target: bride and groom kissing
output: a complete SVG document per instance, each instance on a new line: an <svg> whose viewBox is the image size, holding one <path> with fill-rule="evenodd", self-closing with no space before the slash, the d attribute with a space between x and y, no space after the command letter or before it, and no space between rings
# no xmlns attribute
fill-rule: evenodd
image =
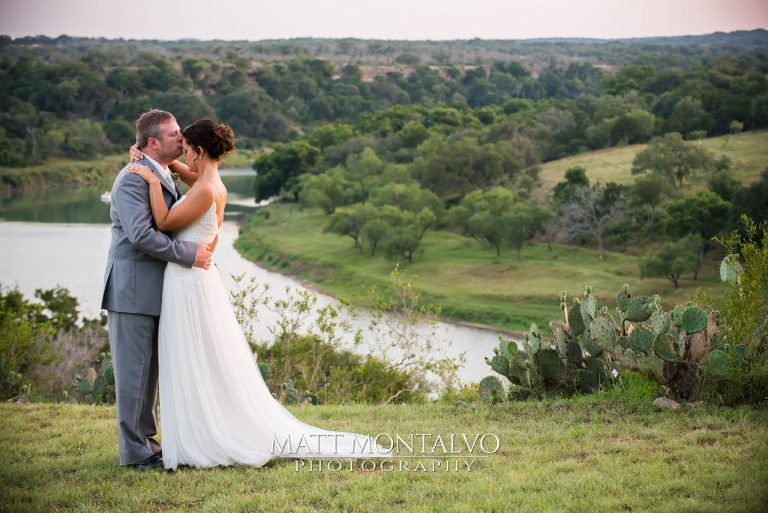
<svg viewBox="0 0 768 513"><path fill-rule="evenodd" d="M387 457L393 455L362 434L324 430L299 421L270 394L234 314L219 272L212 263L228 195L219 175L218 162L234 149L234 134L227 125L199 119L181 131L173 115L160 109L143 113L136 122L136 145L130 152L138 160L119 171L111 192L111 241L105 274L102 307L108 311L108 328L115 378L120 464L144 469L158 467L174 470L180 465L207 467L240 463L259 467L276 458L332 457L345 458ZM311 453L305 445L286 452L274 451L276 436L324 440ZM184 196L170 172L177 174L190 188ZM158 386L163 446L154 438L158 433ZM186 164L175 160L183 155Z"/></svg>

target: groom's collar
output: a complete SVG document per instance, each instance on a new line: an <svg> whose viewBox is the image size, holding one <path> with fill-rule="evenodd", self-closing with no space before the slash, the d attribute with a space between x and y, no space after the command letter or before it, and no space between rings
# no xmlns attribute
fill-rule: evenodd
<svg viewBox="0 0 768 513"><path fill-rule="evenodd" d="M163 167L156 161L150 157L145 153L144 158L150 162L156 169L164 171L167 171L167 166Z"/></svg>

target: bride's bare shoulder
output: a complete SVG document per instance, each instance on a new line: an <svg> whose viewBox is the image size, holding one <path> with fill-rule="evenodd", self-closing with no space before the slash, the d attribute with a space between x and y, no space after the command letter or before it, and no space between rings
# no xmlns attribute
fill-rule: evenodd
<svg viewBox="0 0 768 513"><path fill-rule="evenodd" d="M208 182L203 182L198 180L188 191L187 195L193 195L199 196L213 200L215 197L216 191L216 187L212 184Z"/></svg>

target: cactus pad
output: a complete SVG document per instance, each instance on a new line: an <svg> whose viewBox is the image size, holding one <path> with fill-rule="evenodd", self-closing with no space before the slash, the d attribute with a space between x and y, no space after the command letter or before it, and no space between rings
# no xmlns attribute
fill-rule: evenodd
<svg viewBox="0 0 768 513"><path fill-rule="evenodd" d="M654 331L657 335L665 333L668 331L671 323L671 318L669 313L663 312L657 309L652 315L650 319L651 326L652 326Z"/></svg>
<svg viewBox="0 0 768 513"><path fill-rule="evenodd" d="M487 403L500 402L504 400L504 396L503 387L500 380L495 376L487 376L480 381L479 386L480 399Z"/></svg>
<svg viewBox="0 0 768 513"><path fill-rule="evenodd" d="M674 308L672 313L672 317L676 325L679 326L682 324L682 317L685 310L685 306L679 305Z"/></svg>
<svg viewBox="0 0 768 513"><path fill-rule="evenodd" d="M564 356L567 354L568 340L567 329L564 321L557 320L550 322L550 328L553 334L558 352Z"/></svg>
<svg viewBox="0 0 768 513"><path fill-rule="evenodd" d="M580 312L581 310L582 319L585 325L587 325L596 317L597 313L597 301L594 295L588 294L586 299L581 305Z"/></svg>
<svg viewBox="0 0 768 513"><path fill-rule="evenodd" d="M539 352L540 349L542 349L542 344L541 339L537 325L534 323L532 323L529 330L528 345L529 343L529 352L533 355Z"/></svg>
<svg viewBox="0 0 768 513"><path fill-rule="evenodd" d="M580 310L581 310L581 303L576 302L569 311L568 319L570 328L573 335L577 336L584 332L585 326Z"/></svg>
<svg viewBox="0 0 768 513"><path fill-rule="evenodd" d="M681 325L680 325L683 330L690 335L705 330L707 323L707 316L703 309L696 306L690 306L683 312Z"/></svg>
<svg viewBox="0 0 768 513"><path fill-rule="evenodd" d="M555 350L551 349L543 349L537 355L541 372L541 376L547 379L553 380L557 380L559 376L560 364L559 356Z"/></svg>
<svg viewBox="0 0 768 513"><path fill-rule="evenodd" d="M662 360L671 363L681 362L682 359L675 347L675 338L668 334L664 334L656 337L653 343L653 346L656 353Z"/></svg>
<svg viewBox="0 0 768 513"><path fill-rule="evenodd" d="M652 312L652 308L650 305L654 303L651 299L645 296L638 296L631 299L625 313L625 319L634 322L641 322L647 320L650 316Z"/></svg>
<svg viewBox="0 0 768 513"><path fill-rule="evenodd" d="M585 364L588 371L592 372L597 378L599 384L608 384L608 376L605 371L603 358L590 357L585 360Z"/></svg>
<svg viewBox="0 0 768 513"><path fill-rule="evenodd" d="M636 326L629 336L629 347L636 353L645 353L650 349L654 339L654 334L643 326Z"/></svg>
<svg viewBox="0 0 768 513"><path fill-rule="evenodd" d="M602 347L595 342L589 333L588 329L584 336L582 341L585 348L590 354L592 356L599 356L603 351Z"/></svg>
<svg viewBox="0 0 768 513"><path fill-rule="evenodd" d="M714 374L720 376L725 376L727 373L729 364L728 360L728 356L721 350L715 350L710 353L707 363L707 368Z"/></svg>
<svg viewBox="0 0 768 513"><path fill-rule="evenodd" d="M617 296L617 306L622 312L626 312L626 311L629 306L631 297L626 289L622 289Z"/></svg>
<svg viewBox="0 0 768 513"><path fill-rule="evenodd" d="M615 345L616 335L616 331L613 323L607 317L599 316L594 319L590 324L590 334L594 342L595 342L605 350L609 350Z"/></svg>
<svg viewBox="0 0 768 513"><path fill-rule="evenodd" d="M584 393L593 393L598 387L598 378L590 371L582 369L574 369L569 374L569 378L577 389Z"/></svg>
<svg viewBox="0 0 768 513"><path fill-rule="evenodd" d="M568 361L576 364L580 364L583 358L583 355L581 347L579 343L575 341L568 342L567 353L567 357Z"/></svg>
<svg viewBox="0 0 768 513"><path fill-rule="evenodd" d="M506 376L509 372L510 362L505 357L498 355L493 357L490 363L492 370L502 375Z"/></svg>

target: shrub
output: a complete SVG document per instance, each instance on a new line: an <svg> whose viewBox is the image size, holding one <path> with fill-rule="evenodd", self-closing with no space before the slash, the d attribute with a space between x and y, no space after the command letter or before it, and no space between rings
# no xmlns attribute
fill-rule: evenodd
<svg viewBox="0 0 768 513"><path fill-rule="evenodd" d="M743 234L734 230L726 240L714 239L724 246L728 254L721 264L721 277L725 283L725 289L720 306L724 339L720 365L706 367L699 385L699 395L725 404L756 403L768 401L768 223L757 224L745 215L741 218L744 228Z"/></svg>

